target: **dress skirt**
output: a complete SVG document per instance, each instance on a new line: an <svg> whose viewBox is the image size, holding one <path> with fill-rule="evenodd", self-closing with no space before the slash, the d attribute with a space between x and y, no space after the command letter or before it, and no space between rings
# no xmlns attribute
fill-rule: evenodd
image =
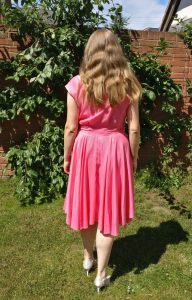
<svg viewBox="0 0 192 300"><path fill-rule="evenodd" d="M134 217L134 189L133 170L132 157L128 138L125 133L117 130L112 131L104 128L93 130L80 130L77 135L73 147L67 189L63 209L66 214L66 222L72 229L77 230L85 229L97 222L99 230L104 234L109 234L115 236L119 236L119 225L126 226Z"/></svg>

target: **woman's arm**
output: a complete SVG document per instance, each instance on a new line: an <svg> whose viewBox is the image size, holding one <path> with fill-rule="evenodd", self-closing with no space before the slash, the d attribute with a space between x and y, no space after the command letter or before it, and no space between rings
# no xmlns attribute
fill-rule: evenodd
<svg viewBox="0 0 192 300"><path fill-rule="evenodd" d="M136 172L137 166L138 153L139 149L140 137L140 133L139 114L139 105L138 101L134 100L136 101L132 101L128 110L127 117L128 121L129 135L129 140L131 151L133 157L133 161L134 173Z"/></svg>
<svg viewBox="0 0 192 300"><path fill-rule="evenodd" d="M71 155L72 150L76 135L77 135L78 129L78 125L79 109L76 104L75 101L72 96L68 93L67 94L67 119L65 124L64 133L64 171L67 173L69 173L69 167L70 163Z"/></svg>

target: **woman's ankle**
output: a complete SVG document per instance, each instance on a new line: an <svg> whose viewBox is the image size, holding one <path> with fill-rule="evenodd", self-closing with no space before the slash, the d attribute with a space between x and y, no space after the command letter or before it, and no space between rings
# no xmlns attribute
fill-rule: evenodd
<svg viewBox="0 0 192 300"><path fill-rule="evenodd" d="M84 260L94 260L94 258L93 254L85 253L84 254Z"/></svg>
<svg viewBox="0 0 192 300"><path fill-rule="evenodd" d="M102 270L104 271L97 271L97 277L102 277L102 278L106 277L106 270Z"/></svg>

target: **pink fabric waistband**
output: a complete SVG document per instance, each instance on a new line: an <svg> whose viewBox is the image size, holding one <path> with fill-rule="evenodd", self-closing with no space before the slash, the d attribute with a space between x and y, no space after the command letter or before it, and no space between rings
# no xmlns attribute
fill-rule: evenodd
<svg viewBox="0 0 192 300"><path fill-rule="evenodd" d="M107 135L116 133L120 133L126 135L125 131L122 129L123 130L118 129L114 129L102 128L93 129L91 128L80 128L79 132L90 134L93 135L91 134Z"/></svg>

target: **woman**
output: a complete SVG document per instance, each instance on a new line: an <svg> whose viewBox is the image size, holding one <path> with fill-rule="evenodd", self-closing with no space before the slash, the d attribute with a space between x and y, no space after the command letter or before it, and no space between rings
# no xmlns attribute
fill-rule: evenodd
<svg viewBox="0 0 192 300"><path fill-rule="evenodd" d="M138 102L141 92L141 86L132 71L115 34L109 29L102 28L95 31L91 34L85 47L84 54L78 75L74 76L65 86L68 92L67 97L67 117L64 136L64 170L69 176L67 190L63 208L67 215L66 222L73 230L80 230L84 248L84 257L83 266L88 275L89 270L97 265L97 274L94 283L99 292L100 288L110 284L110 276L107 276L106 271L113 243L114 237L119 235L119 225L126 226L134 217L134 188L133 175L136 171L140 136ZM93 246L96 238L97 260L93 257ZM128 119L129 135L125 133L125 120Z"/></svg>

